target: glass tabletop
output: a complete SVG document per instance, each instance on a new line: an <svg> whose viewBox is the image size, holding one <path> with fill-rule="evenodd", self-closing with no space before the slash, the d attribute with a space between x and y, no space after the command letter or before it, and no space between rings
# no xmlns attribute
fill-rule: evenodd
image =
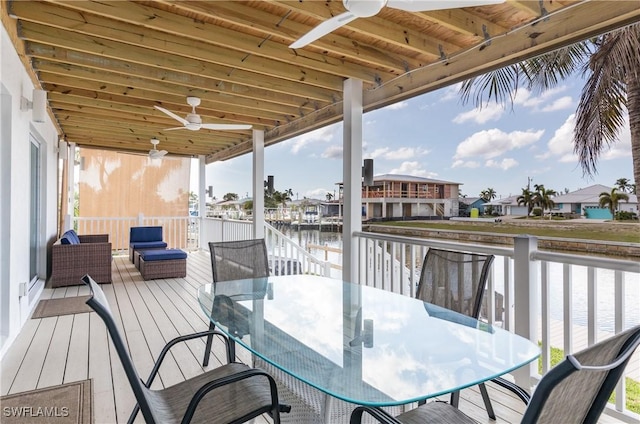
<svg viewBox="0 0 640 424"><path fill-rule="evenodd" d="M204 312L219 328L256 355L294 377L334 397L357 404L376 406L399 405L436 396L474 385L509 372L536 359L540 352L536 345L525 338L457 313L399 294L319 276L291 275L215 283L201 286L198 293L199 302Z"/></svg>

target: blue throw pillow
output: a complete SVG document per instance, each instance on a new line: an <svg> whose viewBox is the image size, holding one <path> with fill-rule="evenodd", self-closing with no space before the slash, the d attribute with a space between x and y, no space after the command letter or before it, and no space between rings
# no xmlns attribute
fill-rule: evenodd
<svg viewBox="0 0 640 424"><path fill-rule="evenodd" d="M80 240L76 232L72 229L65 232L61 238L61 244L80 244Z"/></svg>

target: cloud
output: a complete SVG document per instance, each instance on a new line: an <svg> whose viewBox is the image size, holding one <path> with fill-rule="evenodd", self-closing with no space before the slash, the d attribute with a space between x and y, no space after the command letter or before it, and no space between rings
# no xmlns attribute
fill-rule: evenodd
<svg viewBox="0 0 640 424"><path fill-rule="evenodd" d="M457 160L452 164L452 168L457 168L461 167L466 168L470 168L472 169L480 167L480 163L476 161L469 161Z"/></svg>
<svg viewBox="0 0 640 424"><path fill-rule="evenodd" d="M535 157L539 159L546 159L550 157L559 157L559 162L577 162L577 157L573 152L573 132L575 125L575 114L571 114L559 128L554 133L554 134L547 144L548 151L543 154Z"/></svg>
<svg viewBox="0 0 640 424"><path fill-rule="evenodd" d="M573 99L569 96L565 96L555 100L553 98L564 92L569 88L565 84L554 88L543 91L542 93L536 94L525 88L519 88L515 95L514 104L529 108L535 112L548 112L570 108L573 104Z"/></svg>
<svg viewBox="0 0 640 424"><path fill-rule="evenodd" d="M282 142L283 145L292 145L291 149L291 153L296 154L310 143L317 142L329 142L333 140L338 126L327 126Z"/></svg>
<svg viewBox="0 0 640 424"><path fill-rule="evenodd" d="M551 112L568 109L573 108L573 99L569 96L564 96L555 100L550 104L546 106L541 109L542 112Z"/></svg>
<svg viewBox="0 0 640 424"><path fill-rule="evenodd" d="M428 172L422 167L422 164L416 161L405 161L397 168L392 169L389 173L392 174L407 175L423 177L428 178L434 178L438 176L438 173Z"/></svg>
<svg viewBox="0 0 640 424"><path fill-rule="evenodd" d="M457 160L472 157L480 156L486 159L495 158L509 151L530 145L538 141L544 135L544 130L539 130L515 131L506 133L498 129L482 130L474 134L466 139L457 146L455 154L453 158Z"/></svg>
<svg viewBox="0 0 640 424"><path fill-rule="evenodd" d="M506 171L507 170L514 167L518 165L518 163L515 159L511 158L505 158L500 161L496 161L492 159L487 160L485 164L486 167L494 168L498 168Z"/></svg>
<svg viewBox="0 0 640 424"><path fill-rule="evenodd" d="M419 147L404 147L396 148L392 150L386 146L382 148L378 148L366 156L366 158L378 159L395 160L404 160L414 158L418 156L423 156L429 154L430 150Z"/></svg>
<svg viewBox="0 0 640 424"><path fill-rule="evenodd" d="M457 115L452 121L453 123L461 124L470 121L472 121L478 124L483 124L489 121L498 121L505 111L505 108L501 105L495 103L491 103L481 108L477 108Z"/></svg>
<svg viewBox="0 0 640 424"><path fill-rule="evenodd" d="M445 87L444 89L440 90L442 93L442 95L439 100L442 101L446 101L460 99L460 95L459 91L461 86L462 86L462 83L458 83L453 85Z"/></svg>
<svg viewBox="0 0 640 424"><path fill-rule="evenodd" d="M333 196L335 190L334 189L328 190L324 188L317 188L315 189L309 190L304 193L304 196L311 198L322 199L326 199L326 194L330 192Z"/></svg>
<svg viewBox="0 0 640 424"><path fill-rule="evenodd" d="M406 108L409 105L407 101L400 101L402 102L395 103L382 108L384 110L397 110Z"/></svg>
<svg viewBox="0 0 640 424"><path fill-rule="evenodd" d="M332 145L327 148L321 155L322 158L331 159L339 159L343 157L343 147L338 145Z"/></svg>

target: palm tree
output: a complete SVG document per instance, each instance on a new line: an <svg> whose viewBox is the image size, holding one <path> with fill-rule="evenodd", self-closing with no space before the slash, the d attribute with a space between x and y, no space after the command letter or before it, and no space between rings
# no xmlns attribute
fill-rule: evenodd
<svg viewBox="0 0 640 424"><path fill-rule="evenodd" d="M619 134L624 124L624 110L628 112L630 126L634 177L635 182L640 181L640 71L640 23L636 24L545 54L464 82L460 91L464 102L468 102L473 90L476 106L481 107L486 99L502 103L513 102L514 94L520 84L525 83L528 88L539 92L551 88L580 70L588 76L576 113L576 124L573 137L574 151L578 154L583 173L590 176L597 173L597 162L601 154L619 139Z"/></svg>
<svg viewBox="0 0 640 424"><path fill-rule="evenodd" d="M618 178L620 179L616 180L615 186L621 191L626 193L629 192L629 194L632 190L632 185L630 181L626 178Z"/></svg>
<svg viewBox="0 0 640 424"><path fill-rule="evenodd" d="M331 201L333 198L333 194L332 194L328 192L326 194L326 199L327 201Z"/></svg>
<svg viewBox="0 0 640 424"><path fill-rule="evenodd" d="M488 188L485 190L481 191L480 196L482 199L488 202L496 198L496 193L494 189L492 188Z"/></svg>
<svg viewBox="0 0 640 424"><path fill-rule="evenodd" d="M616 213L617 212L619 205L620 200L629 201L629 196L625 193L617 191L617 188L613 187L610 193L605 192L599 193L599 203L600 207L608 207L609 210L615 221Z"/></svg>
<svg viewBox="0 0 640 424"><path fill-rule="evenodd" d="M535 192L533 196L533 200L534 204L538 206L543 210L551 210L555 205L554 200L553 202L552 197L558 193L552 189L547 189L542 185L534 185Z"/></svg>
<svg viewBox="0 0 640 424"><path fill-rule="evenodd" d="M527 207L527 218L530 216L534 205L533 197L534 193L527 188L522 188L522 194L516 198L518 205L523 205Z"/></svg>

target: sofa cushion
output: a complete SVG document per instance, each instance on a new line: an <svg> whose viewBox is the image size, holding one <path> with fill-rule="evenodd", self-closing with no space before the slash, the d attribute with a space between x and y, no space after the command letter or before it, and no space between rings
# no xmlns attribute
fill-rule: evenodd
<svg viewBox="0 0 640 424"><path fill-rule="evenodd" d="M167 247L167 243L162 241L150 241L148 242L136 242L130 243L130 247L136 250L145 249L160 249L165 248Z"/></svg>
<svg viewBox="0 0 640 424"><path fill-rule="evenodd" d="M162 226L146 226L144 227L130 227L130 243L137 242L143 242L162 241L163 238L162 233Z"/></svg>
<svg viewBox="0 0 640 424"><path fill-rule="evenodd" d="M80 240L75 230L71 229L71 230L66 231L62 236L60 240L61 244L80 244Z"/></svg>
<svg viewBox="0 0 640 424"><path fill-rule="evenodd" d="M139 250L140 257L146 262L166 260L179 259L187 259L187 253L179 249L153 249L151 250Z"/></svg>

